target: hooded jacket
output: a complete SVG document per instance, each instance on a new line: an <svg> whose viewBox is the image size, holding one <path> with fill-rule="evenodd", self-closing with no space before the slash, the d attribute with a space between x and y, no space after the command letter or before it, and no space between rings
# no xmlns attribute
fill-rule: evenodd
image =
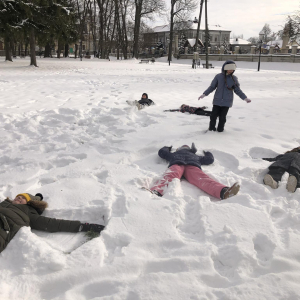
<svg viewBox="0 0 300 300"><path fill-rule="evenodd" d="M140 103L138 104L146 105L150 106L154 104L154 102L152 100L148 98L148 94L147 93L143 93L143 95L146 95L146 98L141 98L141 100L137 101Z"/></svg>
<svg viewBox="0 0 300 300"><path fill-rule="evenodd" d="M213 105L223 106L228 107L232 107L233 103L233 91L244 101L247 97L240 88L240 83L239 85L238 79L234 74L226 75L226 71L224 70L224 66L228 64L235 64L235 62L229 60L224 63L222 67L222 72L216 75L208 89L203 92L207 96L216 89L213 101Z"/></svg>
<svg viewBox="0 0 300 300"><path fill-rule="evenodd" d="M23 225L24 226L29 226L33 229L51 232L78 232L81 224L80 221L76 221L64 220L52 218L44 217L40 215L47 206L47 202L43 201L30 201L26 204L13 204L11 200L6 199L0 203L0 251L1 253Z"/></svg>
<svg viewBox="0 0 300 300"><path fill-rule="evenodd" d="M263 160L266 160L274 163L269 166L269 169L276 168L282 168L288 171L289 168L292 167L296 169L300 172L300 148L296 148L284 154L278 155L277 157L273 158L263 158Z"/></svg>
<svg viewBox="0 0 300 300"><path fill-rule="evenodd" d="M162 158L170 162L169 167L176 164L179 165L191 165L197 167L201 169L201 165L208 165L213 163L214 162L214 158L211 152L204 152L205 156L199 156L195 154L197 150L192 148L193 149L182 149L173 153L170 152L172 147L167 147L165 146L159 150L158 155Z"/></svg>

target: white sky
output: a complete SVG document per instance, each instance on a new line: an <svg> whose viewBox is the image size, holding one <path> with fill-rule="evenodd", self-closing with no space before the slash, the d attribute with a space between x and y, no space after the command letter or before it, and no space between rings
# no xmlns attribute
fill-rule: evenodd
<svg viewBox="0 0 300 300"><path fill-rule="evenodd" d="M258 36L259 32L266 22L270 25L272 31L276 32L282 28L281 26L284 25L286 16L300 9L300 0L246 0L208 0L208 24L213 25L218 24L227 29L231 30L231 34L239 35L243 34L245 40L253 36ZM199 17L199 8L196 12L191 13L191 19L194 19L195 16ZM155 22L156 25L165 24L166 20L160 19ZM201 25L202 29L204 25L204 9L203 7ZM170 0L165 0L168 7Z"/></svg>

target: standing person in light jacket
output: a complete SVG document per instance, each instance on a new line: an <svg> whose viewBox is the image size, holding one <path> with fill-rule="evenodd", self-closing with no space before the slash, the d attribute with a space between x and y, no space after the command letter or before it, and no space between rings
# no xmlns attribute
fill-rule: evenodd
<svg viewBox="0 0 300 300"><path fill-rule="evenodd" d="M155 183L155 185L150 189L152 193L161 197L164 193L164 188L175 178L181 179L182 175L189 182L210 195L222 200L228 198L237 194L240 188L239 184L237 183L230 187L228 187L216 181L203 172L200 165L208 165L214 163L214 158L211 152L207 151L204 151L204 156L200 156L196 155L197 150L193 142L191 149L188 145L184 145L179 148L173 153L170 152L172 147L164 147L159 150L158 155L162 158L170 162L168 169L164 174L162 179Z"/></svg>
<svg viewBox="0 0 300 300"><path fill-rule="evenodd" d="M79 221L57 219L41 216L41 215L48 205L46 201L42 201L43 195L39 193L34 196L27 193L23 193L17 195L13 201L6 199L0 203L0 253L5 249L7 245L17 233L22 226L29 226L33 229L51 232L69 232L92 231L100 233L105 228L103 225L84 223L84 224Z"/></svg>
<svg viewBox="0 0 300 300"><path fill-rule="evenodd" d="M206 95L207 96L216 89L213 101L213 107L212 114L210 117L209 131L214 131L223 132L226 121L226 117L229 109L233 104L233 92L235 92L241 99L246 101L248 103L252 102L250 101L240 88L240 85L237 77L233 75L233 74L236 69L236 65L234 61L229 60L224 63L222 67L222 72L216 75L211 84L208 88L197 100L203 99ZM219 122L216 130L216 121L219 117Z"/></svg>

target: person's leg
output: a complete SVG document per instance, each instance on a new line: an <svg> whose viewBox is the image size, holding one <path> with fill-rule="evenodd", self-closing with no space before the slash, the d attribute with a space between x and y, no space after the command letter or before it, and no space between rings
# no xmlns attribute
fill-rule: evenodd
<svg viewBox="0 0 300 300"><path fill-rule="evenodd" d="M210 121L209 128L210 131L216 131L216 122L218 115L219 117L219 112L221 107L216 105L213 105L213 108L212 113L210 117Z"/></svg>
<svg viewBox="0 0 300 300"><path fill-rule="evenodd" d="M221 199L221 192L223 188L227 188L228 187L218 182L211 178L200 169L200 168L193 166L187 165L189 166L185 166L184 176L187 180L189 182L205 192L219 199Z"/></svg>
<svg viewBox="0 0 300 300"><path fill-rule="evenodd" d="M296 189L300 187L300 173L298 169L294 167L289 167L288 172L290 176L289 176L286 187L288 191L293 193L294 191L295 193Z"/></svg>
<svg viewBox="0 0 300 300"><path fill-rule="evenodd" d="M152 191L156 191L162 195L164 194L164 189L174 178L178 178L179 180L182 176L184 171L184 167L186 166L180 165L172 165L171 167L167 169L163 176L163 178L157 181L154 186L149 189Z"/></svg>
<svg viewBox="0 0 300 300"><path fill-rule="evenodd" d="M267 185L273 188L274 189L278 188L278 182L282 180L281 179L286 170L284 168L276 167L269 167L269 171L268 172L265 176L263 180L265 185Z"/></svg>
<svg viewBox="0 0 300 300"><path fill-rule="evenodd" d="M212 112L210 111L205 110L201 108L197 108L199 109L196 109L195 114L198 115L211 116Z"/></svg>
<svg viewBox="0 0 300 300"><path fill-rule="evenodd" d="M219 115L219 121L217 131L219 132L223 132L224 130L224 126L226 122L226 118L229 108L230 107L221 107Z"/></svg>

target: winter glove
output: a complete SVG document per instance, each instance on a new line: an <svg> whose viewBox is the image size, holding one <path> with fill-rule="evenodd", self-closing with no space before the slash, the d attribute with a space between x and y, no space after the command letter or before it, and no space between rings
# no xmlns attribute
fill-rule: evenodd
<svg viewBox="0 0 300 300"><path fill-rule="evenodd" d="M100 233L105 227L106 226L96 224L82 223L79 228L79 232L83 232L92 231Z"/></svg>
<svg viewBox="0 0 300 300"><path fill-rule="evenodd" d="M207 95L203 94L198 98L198 100L202 99Z"/></svg>
<svg viewBox="0 0 300 300"><path fill-rule="evenodd" d="M248 98L247 98L244 100L248 103L250 103L252 101Z"/></svg>

